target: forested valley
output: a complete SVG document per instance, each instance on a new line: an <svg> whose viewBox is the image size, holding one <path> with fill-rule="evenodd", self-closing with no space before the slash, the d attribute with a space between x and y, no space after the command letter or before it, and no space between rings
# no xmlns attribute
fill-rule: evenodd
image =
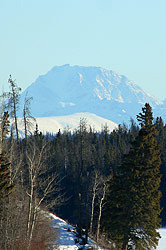
<svg viewBox="0 0 166 250"><path fill-rule="evenodd" d="M123 124L110 132L106 125L98 132L88 124L85 119L80 119L78 128L72 133L68 130L60 131L56 134L42 134L38 129L37 123L34 132L30 132L31 125L35 120L30 113L30 98L26 97L23 113L24 137L20 136L17 124L17 110L19 103L19 89L14 81L10 77L9 82L12 91L2 95L0 130L0 213L0 249L6 250L11 249L16 250L51 249L51 241L57 237L56 232L51 229L51 222L47 216L47 211L54 213L77 227L78 238L82 238L86 242L89 235L99 242L112 249L150 249L157 244L159 236L156 231L159 225L166 226L166 126L161 117L153 119L151 106L146 103L137 116L137 124L132 118L129 126Z"/></svg>

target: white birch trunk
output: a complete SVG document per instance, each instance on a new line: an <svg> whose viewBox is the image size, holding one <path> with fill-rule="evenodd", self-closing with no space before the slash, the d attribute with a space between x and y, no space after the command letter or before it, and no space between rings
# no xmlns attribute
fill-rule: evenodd
<svg viewBox="0 0 166 250"><path fill-rule="evenodd" d="M106 190L106 183L104 183L103 192L103 194L100 200L99 205L99 211L98 222L97 226L96 239L98 242L100 230L101 220L102 213L103 203L105 198Z"/></svg>

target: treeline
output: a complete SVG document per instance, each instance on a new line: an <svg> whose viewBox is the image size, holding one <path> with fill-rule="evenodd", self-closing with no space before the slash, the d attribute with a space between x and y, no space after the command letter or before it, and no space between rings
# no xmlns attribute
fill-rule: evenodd
<svg viewBox="0 0 166 250"><path fill-rule="evenodd" d="M13 121L8 127L8 113L1 114L1 144L4 148L2 155L6 159L0 162L2 170L4 162L8 169L2 173L2 177L7 179L11 190L7 195L7 201L2 198L7 209L0 211L2 238L0 248L5 249L18 249L18 243L25 247L19 249L37 249L37 244L42 246L38 249L51 249L49 238L40 230L47 220L42 221L42 211L46 208L77 226L78 239L82 239L84 245L87 241L88 235L92 236L98 241L108 242L108 247L125 250L130 249L149 249L157 244L159 235L155 232L159 224L159 214L162 219L162 225L166 225L166 207L165 196L166 188L165 184L166 174L165 170L166 164L166 127L160 117L153 121L152 111L150 105L146 104L142 111L137 117L139 126L132 120L129 126L120 125L110 133L106 125L100 133L91 128L85 119L81 119L78 127L72 134L69 130L59 131L56 135L50 134L43 135L39 130L37 124L35 131L30 130L31 123L36 121L30 114L30 99L26 96L23 114L23 120L25 137L20 139L17 123L17 112L19 101L19 89L10 76L9 82L12 88L10 93L2 96L9 100L7 107L2 101L2 110L7 109ZM51 227L47 224L48 232L52 235ZM159 186L162 194L161 200L158 190ZM149 221L149 215L155 219ZM16 226L19 217L20 226ZM17 244L17 248L13 247Z"/></svg>
<svg viewBox="0 0 166 250"><path fill-rule="evenodd" d="M160 225L164 226L166 223L165 182L166 178L165 174L166 136L166 127L163 123L162 119L158 118L153 122L152 110L149 104L146 104L141 113L137 116L140 127L132 120L129 127L123 125L109 133L106 125L99 134L91 128L84 119L80 120L79 126L72 134L70 131L58 132L56 136L47 135L46 138L50 145L50 153L48 165L48 174L50 170L57 173L61 179L60 186L60 191L64 196L64 203L57 209L53 210L59 215L77 226L78 236L86 240L89 233L97 239L102 238L106 241L114 230L117 224L116 235L111 239L116 241L119 250L123 246L118 242L123 242L124 248L121 249L127 249L128 241L131 241L129 234L131 228L129 227L127 235L124 242L122 228L128 228L127 223L131 223L132 227L138 227L138 230L134 229L133 238L134 244L139 246L138 249L150 249L158 243L159 236L156 230ZM142 239L145 248L142 248L138 234L140 229L142 238L152 238L146 242ZM135 217L135 225L125 219L130 211L130 217ZM146 233L141 231L140 227L146 227ZM132 212L128 209L132 206L132 201L134 203ZM117 213L118 205L121 209ZM114 224L113 229L109 226ZM117 234L121 231L121 235Z"/></svg>
<svg viewBox="0 0 166 250"><path fill-rule="evenodd" d="M106 197L109 191L109 183L113 176L119 176L119 169L122 164L124 156L129 154L130 151L135 140L139 134L140 128L132 120L129 127L124 125L119 127L111 132L109 132L107 127L104 127L100 134L92 130L88 125L85 120L81 120L78 129L73 132L66 131L62 133L59 131L56 136L47 135L46 137L50 144L50 153L48 165L48 173L50 170L57 172L61 179L60 188L65 198L65 202L57 209L53 210L60 216L68 220L72 223L77 225L79 234L82 235L81 229L84 229L97 237L101 236L102 229L105 223L102 219L105 212L106 202L107 198ZM166 211L165 192L166 188L165 183L166 179L165 170L165 161L166 149L165 145L166 139L166 128L161 118L157 118L154 124L155 127L158 132L155 136L157 140L157 145L160 145L161 163L159 158L158 163L160 166L160 172L162 176L160 187L162 193L160 205L162 209L159 213L162 219L161 223L162 227L166 225Z"/></svg>

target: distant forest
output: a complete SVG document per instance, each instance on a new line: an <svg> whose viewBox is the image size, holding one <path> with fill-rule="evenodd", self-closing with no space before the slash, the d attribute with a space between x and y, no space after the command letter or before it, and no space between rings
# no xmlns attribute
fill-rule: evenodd
<svg viewBox="0 0 166 250"><path fill-rule="evenodd" d="M38 236L38 228L41 227L41 211L47 210L55 213L62 218L77 226L78 237L84 239L85 244L89 234L98 240L101 236L105 237L107 230L106 221L109 220L108 207L110 196L111 183L114 183L114 177L120 176L122 181L120 188L124 185L122 192L126 187L125 181L128 180L127 185L133 180L128 179L128 174L123 167L124 164L134 164L134 159L126 158L129 154L133 146L138 150L144 142L147 145L142 154L144 157L148 145L148 150L156 152L159 145L161 160L154 164L160 164L161 181L159 187L162 194L160 201L160 205L162 209L160 214L162 227L166 225L166 128L161 117L153 120L151 108L147 103L142 113L138 114L142 122L140 127L131 119L130 126L122 125L110 132L106 126L102 130L100 133L91 128L87 123L86 119L80 119L78 128L72 133L68 130L60 131L56 134L48 134L43 135L38 129L37 123L34 133L30 133L30 126L35 120L30 113L30 102L31 98L26 97L25 101L23 123L24 121L25 134L24 138L20 138L17 126L17 110L19 103L19 89L10 76L9 82L12 90L7 94L3 94L3 98L9 100L8 105L3 101L1 108L1 143L0 198L2 202L0 213L1 223L0 222L2 238L0 248L9 249L13 243L13 247L17 242L17 248L11 248L18 250L18 241L24 239L24 244L28 250L33 249L34 244L43 244L39 234ZM123 250L129 249L123 239L119 238L119 242L115 239L116 246L118 246ZM157 142L156 148L152 147L145 140L148 133L149 138L154 138ZM15 229L17 220L19 220L22 230ZM13 228L12 232L3 226L8 224L7 228ZM138 239L132 240L139 246ZM116 195L116 185L112 189ZM149 175L151 179L152 183L155 179ZM9 118L12 118L11 122L9 125ZM50 249L52 248L41 248L39 249ZM130 186L134 188L134 183ZM115 245L111 245L116 249Z"/></svg>

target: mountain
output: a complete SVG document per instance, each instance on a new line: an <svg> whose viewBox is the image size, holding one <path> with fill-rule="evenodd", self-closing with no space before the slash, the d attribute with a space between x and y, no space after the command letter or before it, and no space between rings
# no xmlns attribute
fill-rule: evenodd
<svg viewBox="0 0 166 250"><path fill-rule="evenodd" d="M101 67L94 67L72 66L68 65L55 66L46 74L38 77L36 81L29 86L21 95L20 110L24 110L23 109L24 100L26 95L34 97L31 106L31 112L33 116L38 117L59 116L70 115L75 113L84 112L93 113L104 118L114 121L116 123L128 123L131 117L135 119L136 115L140 112L143 105L147 102L157 111L157 107L164 105L160 100L159 100L143 90L137 85L126 77L118 74L110 70L105 69ZM18 113L21 117L21 111ZM160 107L158 111L159 112L161 108Z"/></svg>
<svg viewBox="0 0 166 250"><path fill-rule="evenodd" d="M36 117L36 122L38 125L38 129L43 133L49 132L50 133L56 133L60 130L59 129L63 132L66 129L70 130L71 132L79 127L79 123L81 119L85 119L83 120L87 122L87 129L90 126L96 130L94 131L99 131L106 126L110 132L117 127L117 124L111 121L90 113L75 113L77 114L63 116L43 117ZM20 134L22 134L23 130L23 123L21 118L19 118L19 126ZM32 126L31 132L34 132L35 128L35 122L33 128Z"/></svg>

